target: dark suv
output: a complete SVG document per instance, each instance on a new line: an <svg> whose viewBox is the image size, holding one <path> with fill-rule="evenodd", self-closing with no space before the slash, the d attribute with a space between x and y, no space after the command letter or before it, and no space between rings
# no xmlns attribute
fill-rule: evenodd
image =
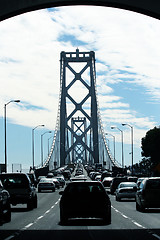
<svg viewBox="0 0 160 240"><path fill-rule="evenodd" d="M136 195L136 210L140 211L144 211L146 207L147 208L160 208L160 177L151 177L149 178L145 178L141 183L137 190Z"/></svg>
<svg viewBox="0 0 160 240"><path fill-rule="evenodd" d="M0 174L0 179L2 182L5 189L9 192L10 196L10 201L12 205L23 204L27 204L27 208L30 210L34 209L32 208L37 208L37 198L36 189L31 182L29 177L27 174L21 173L2 173L4 174Z"/></svg>
<svg viewBox="0 0 160 240"><path fill-rule="evenodd" d="M10 196L8 191L4 189L4 188L1 181L0 182L0 221L10 222L11 220L11 215L10 200Z"/></svg>

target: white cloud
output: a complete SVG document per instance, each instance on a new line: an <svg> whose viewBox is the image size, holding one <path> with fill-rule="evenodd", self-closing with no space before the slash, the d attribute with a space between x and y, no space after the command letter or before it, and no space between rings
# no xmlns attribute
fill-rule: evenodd
<svg viewBox="0 0 160 240"><path fill-rule="evenodd" d="M125 101L122 95L116 96L114 92L114 84L121 83L125 81L131 84L136 84L144 87L151 100L156 102L160 97L159 93L160 87L160 76L158 64L160 60L159 52L160 48L159 43L160 36L159 27L159 21L139 14L117 9L98 7L69 7L57 8L55 12L49 12L45 10L24 14L7 20L0 24L0 31L1 35L0 42L1 55L0 62L0 79L1 83L0 94L1 97L0 102L1 106L11 99L21 99L22 103L37 107L36 111L31 108L27 109L14 106L10 107L8 112L8 116L15 121L20 124L28 126L34 126L39 122L46 125L50 130L54 128L56 119L58 102L60 75L60 51L75 51L75 47L79 47L80 51L87 51L94 50L96 53L96 72L103 75L97 75L97 80L100 108L110 108L102 112L102 120L115 123L119 123L123 121L135 124L138 128L152 128L157 121L148 116L140 113L136 115L132 111L130 103ZM73 40L68 38L69 41L58 41L61 37L69 35L78 41L73 45ZM77 97L82 95L83 89L81 88L76 93ZM81 46L81 41L85 42Z"/></svg>

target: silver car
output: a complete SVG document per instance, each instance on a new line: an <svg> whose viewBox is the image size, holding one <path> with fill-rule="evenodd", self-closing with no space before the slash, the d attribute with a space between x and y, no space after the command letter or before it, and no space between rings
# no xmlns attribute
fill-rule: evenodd
<svg viewBox="0 0 160 240"><path fill-rule="evenodd" d="M42 178L38 184L38 192L41 192L43 189L43 191L50 190L53 192L55 192L55 184L52 178Z"/></svg>
<svg viewBox="0 0 160 240"><path fill-rule="evenodd" d="M116 190L115 195L116 201L120 201L123 198L134 198L135 200L136 194L137 186L135 182L123 182L119 184L117 189Z"/></svg>

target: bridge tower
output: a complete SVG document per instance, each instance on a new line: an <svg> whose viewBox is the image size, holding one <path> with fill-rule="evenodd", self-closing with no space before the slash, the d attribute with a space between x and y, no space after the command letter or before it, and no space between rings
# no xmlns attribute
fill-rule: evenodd
<svg viewBox="0 0 160 240"><path fill-rule="evenodd" d="M84 162L91 163L99 163L99 153L98 130L98 115L97 110L96 83L95 58L95 54L93 51L87 52L80 52L77 48L76 52L61 52L60 65L61 87L60 114L60 165L62 166L69 163L73 163L80 159ZM80 100L76 101L72 95L72 91L71 90L77 82L81 83L82 87L85 91L81 94L83 98L79 101ZM80 89L75 89L74 94L76 90L78 96ZM76 70L77 68L77 64L80 69ZM81 159L84 157L86 159Z"/></svg>

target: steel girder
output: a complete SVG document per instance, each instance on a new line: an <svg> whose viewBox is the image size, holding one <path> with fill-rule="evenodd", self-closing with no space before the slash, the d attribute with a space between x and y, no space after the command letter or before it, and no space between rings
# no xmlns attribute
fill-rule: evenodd
<svg viewBox="0 0 160 240"><path fill-rule="evenodd" d="M87 151L90 156L89 158L92 159L92 163L99 163L99 155L98 132L98 124L97 107L97 103L95 87L96 82L95 63L95 54L93 51L89 52L80 52L77 48L76 52L61 52L61 88L62 86L61 94L60 117L60 156L61 166L68 164L71 158L72 151L82 148L84 152ZM87 94L78 104L69 93L70 88L77 82L75 81L80 81L87 90ZM75 116L78 111L82 114L81 118L85 118L86 123L85 124L86 126L79 136L74 131L72 122ZM73 68L72 63L85 63L85 65L80 72L76 72ZM74 107L73 111L67 116L67 98ZM74 77L67 86L66 69L70 71ZM89 83L82 78L82 74L89 69L90 74L89 79ZM90 115L87 111L83 106L84 104L90 97L90 110L91 108ZM89 137L91 141L87 142L87 134ZM75 140L73 142L73 135ZM68 139L72 137L71 141ZM74 159L71 160L74 161Z"/></svg>

